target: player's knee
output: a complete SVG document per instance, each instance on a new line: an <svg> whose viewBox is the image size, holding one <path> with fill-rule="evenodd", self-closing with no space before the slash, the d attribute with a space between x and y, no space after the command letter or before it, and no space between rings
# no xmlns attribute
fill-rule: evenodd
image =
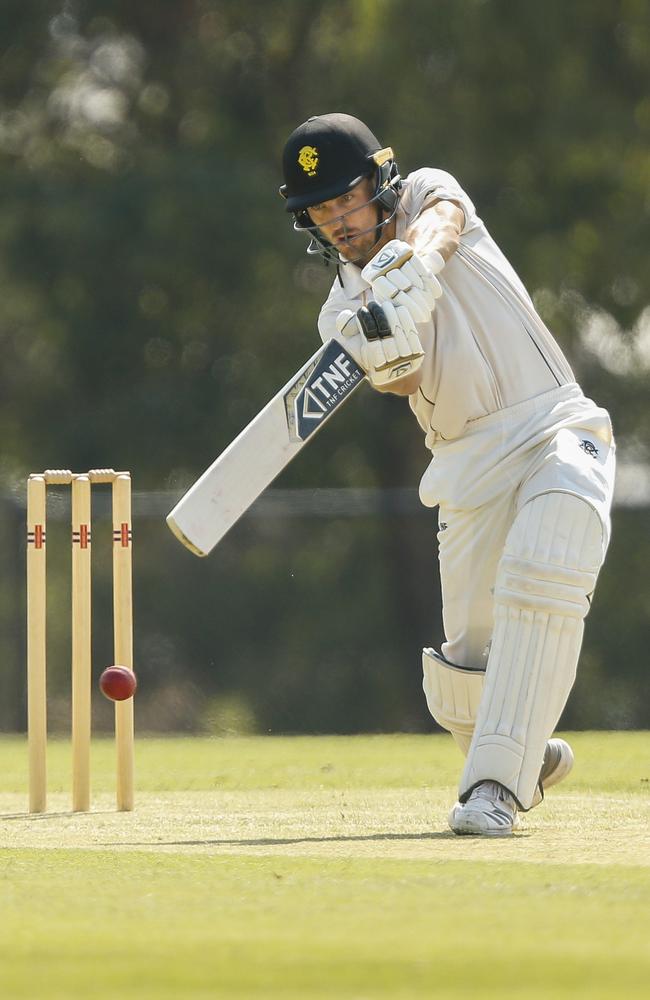
<svg viewBox="0 0 650 1000"><path fill-rule="evenodd" d="M499 604L566 617L584 618L589 608L589 597L593 592L603 556L603 531L601 521L593 508L579 497L564 493L548 493L534 498L526 503L517 516L508 536L496 580L495 599Z"/></svg>
<svg viewBox="0 0 650 1000"><path fill-rule="evenodd" d="M475 629L471 623L451 637L447 636L442 647L442 654L447 661L456 664L461 664L468 669L481 671L485 670L493 628L493 606L491 603L489 625L484 627L483 623Z"/></svg>

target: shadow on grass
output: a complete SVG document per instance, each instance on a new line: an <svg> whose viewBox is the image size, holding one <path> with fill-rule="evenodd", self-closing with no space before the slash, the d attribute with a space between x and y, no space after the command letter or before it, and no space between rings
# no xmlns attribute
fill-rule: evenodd
<svg viewBox="0 0 650 1000"><path fill-rule="evenodd" d="M152 847L171 846L175 847L192 846L274 846L316 843L359 842L458 840L458 836L450 831L424 833L387 833L363 835L349 835L294 837L237 838L221 839L153 841L128 842L120 841L119 847ZM100 846L116 846L113 844L104 844Z"/></svg>

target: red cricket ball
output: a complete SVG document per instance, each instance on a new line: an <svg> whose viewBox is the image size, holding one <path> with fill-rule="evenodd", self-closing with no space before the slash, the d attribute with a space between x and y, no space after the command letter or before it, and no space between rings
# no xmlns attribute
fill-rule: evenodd
<svg viewBox="0 0 650 1000"><path fill-rule="evenodd" d="M117 665L107 667L102 673L99 682L100 688L103 694L109 699L113 701L122 701L132 697L136 690L137 686L137 682L135 674L128 667Z"/></svg>

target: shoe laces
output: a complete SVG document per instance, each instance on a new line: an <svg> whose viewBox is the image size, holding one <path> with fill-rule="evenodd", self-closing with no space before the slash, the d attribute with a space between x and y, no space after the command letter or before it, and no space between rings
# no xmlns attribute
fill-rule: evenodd
<svg viewBox="0 0 650 1000"><path fill-rule="evenodd" d="M478 800L476 799L486 800L493 803L503 803L512 811L516 811L516 804L513 796L505 788L495 781L482 781L472 791L468 801Z"/></svg>

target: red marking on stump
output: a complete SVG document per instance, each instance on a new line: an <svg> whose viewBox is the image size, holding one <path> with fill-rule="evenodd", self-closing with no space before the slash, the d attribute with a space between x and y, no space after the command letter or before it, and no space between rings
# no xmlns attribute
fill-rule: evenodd
<svg viewBox="0 0 650 1000"><path fill-rule="evenodd" d="M119 528L114 529L114 535L113 533L114 542L119 544L122 548L128 548L132 540L132 532L128 522L122 522Z"/></svg>
<svg viewBox="0 0 650 1000"><path fill-rule="evenodd" d="M42 549L45 544L45 532L43 524L35 524L33 532L28 532L28 541L32 543L36 549Z"/></svg>
<svg viewBox="0 0 650 1000"><path fill-rule="evenodd" d="M91 541L91 533L88 524L80 524L79 530L73 530L72 536L73 544L78 544L81 549L88 549Z"/></svg>

